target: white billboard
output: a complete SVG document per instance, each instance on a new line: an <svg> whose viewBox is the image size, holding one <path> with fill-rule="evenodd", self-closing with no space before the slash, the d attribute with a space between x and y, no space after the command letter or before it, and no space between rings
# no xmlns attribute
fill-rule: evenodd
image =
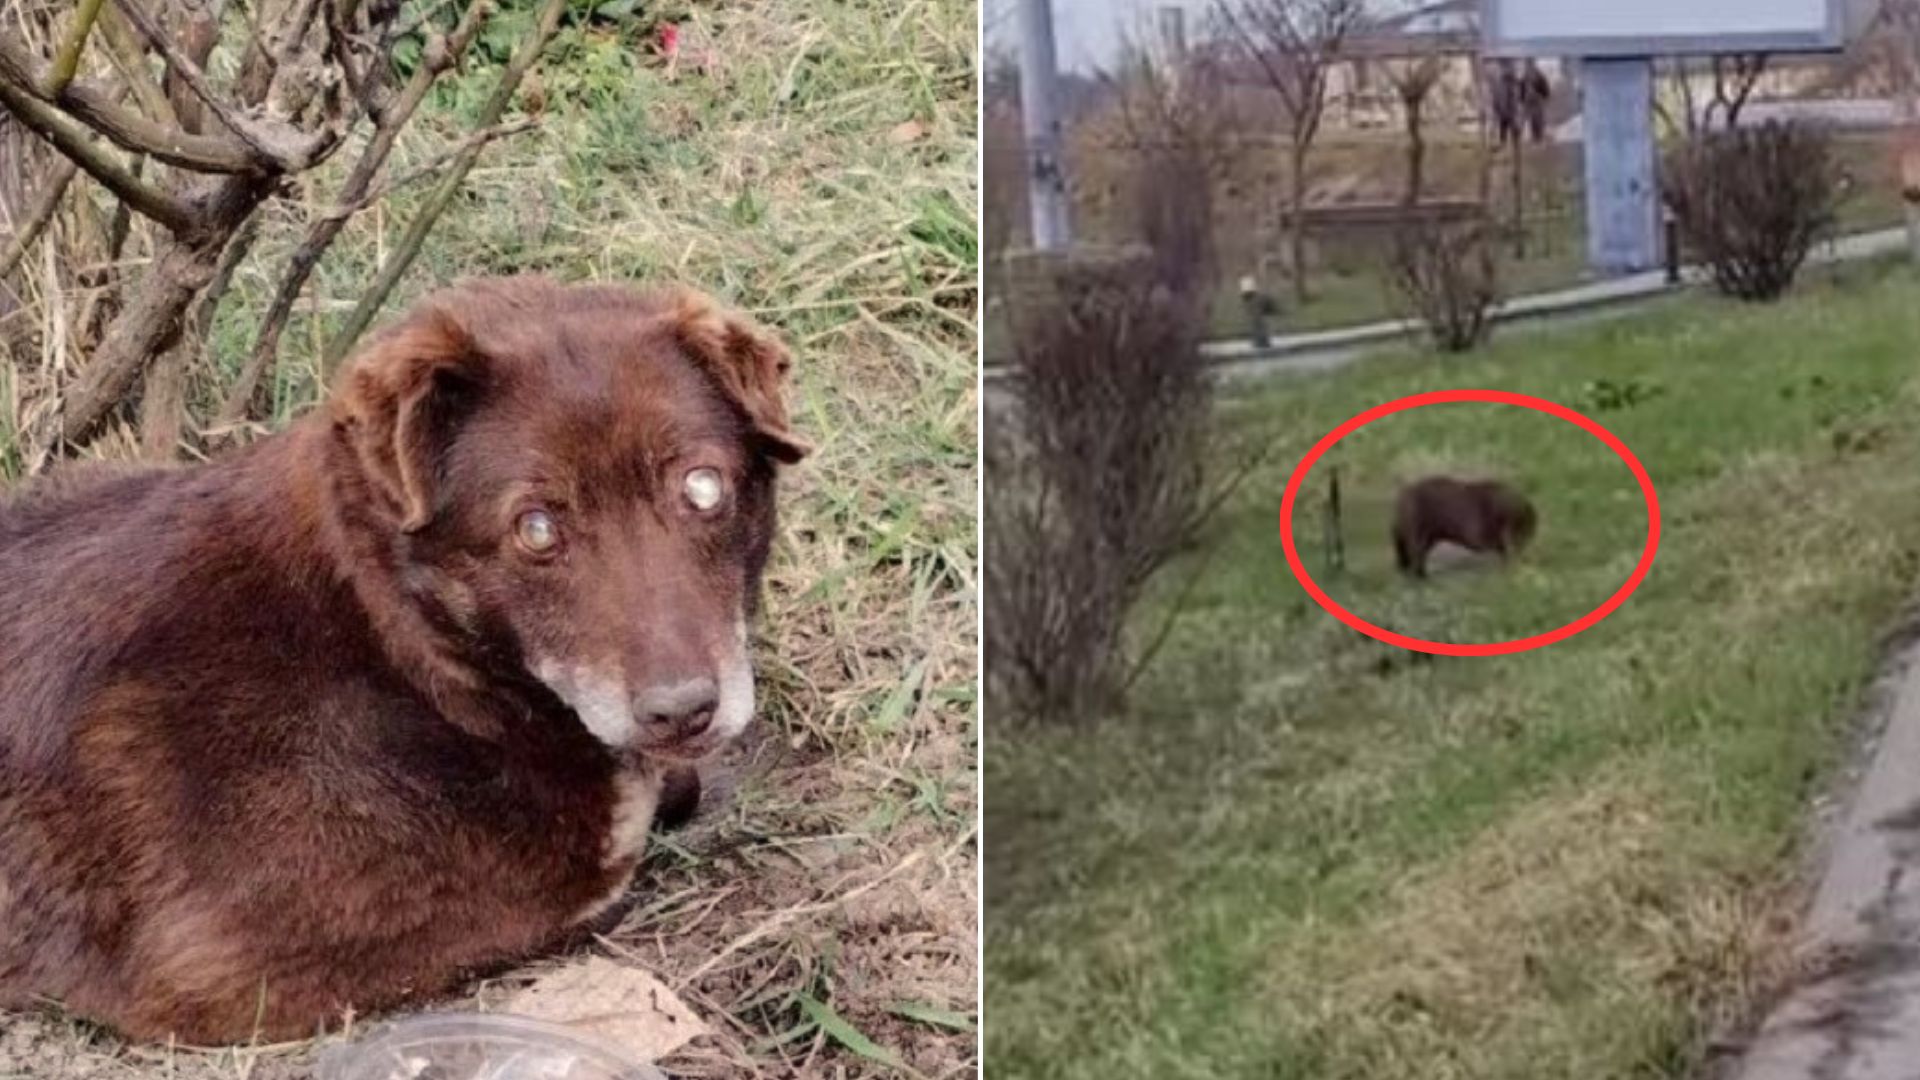
<svg viewBox="0 0 1920 1080"><path fill-rule="evenodd" d="M1613 57L1753 51L1810 52L1839 49L1845 43L1848 0L1482 0L1487 51L1497 55L1528 55Z"/></svg>

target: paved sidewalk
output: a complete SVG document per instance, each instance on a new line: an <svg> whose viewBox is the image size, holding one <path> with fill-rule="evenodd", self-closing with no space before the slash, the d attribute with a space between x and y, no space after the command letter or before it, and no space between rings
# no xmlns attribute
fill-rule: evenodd
<svg viewBox="0 0 1920 1080"><path fill-rule="evenodd" d="M1839 824L1826 841L1826 860L1814 901L1801 927L1801 945L1811 962L1809 974L1778 1002L1731 1074L1731 1080L1913 1080L1920 1077L1920 670L1910 646L1904 671L1893 678L1898 688L1865 774Z"/></svg>

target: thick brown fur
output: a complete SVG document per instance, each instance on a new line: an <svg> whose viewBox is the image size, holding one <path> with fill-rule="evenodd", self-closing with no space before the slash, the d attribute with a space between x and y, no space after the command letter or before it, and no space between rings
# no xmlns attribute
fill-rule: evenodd
<svg viewBox="0 0 1920 1080"><path fill-rule="evenodd" d="M655 808L684 818L699 795L691 764L725 738L714 715L740 712L739 695L686 696L744 671L745 633L774 530L774 465L805 454L780 400L788 354L755 326L688 289L634 291L514 278L470 283L431 297L352 360L328 403L278 435L200 467L104 473L35 490L0 509L0 1007L47 997L133 1037L203 1043L309 1035L350 1008L363 1013L446 990L468 973L529 955L604 912L626 889ZM536 554L517 529L531 506L551 514L561 542ZM696 466L724 476L725 502L701 508L686 477ZM655 687L681 694L666 714Z"/></svg>
<svg viewBox="0 0 1920 1080"><path fill-rule="evenodd" d="M1397 564L1404 573L1424 578L1429 551L1440 542L1451 542L1477 552L1498 554L1504 558L1519 553L1532 538L1537 521L1533 505L1516 489L1500 481L1466 481L1435 475L1404 486L1397 497L1392 534Z"/></svg>

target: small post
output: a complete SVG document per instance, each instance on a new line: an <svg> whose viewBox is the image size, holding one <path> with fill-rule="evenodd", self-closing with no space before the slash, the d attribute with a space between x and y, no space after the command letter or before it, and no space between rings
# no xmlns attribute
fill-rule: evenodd
<svg viewBox="0 0 1920 1080"><path fill-rule="evenodd" d="M1325 507L1324 528L1324 544L1327 555L1327 567L1330 575L1343 572L1345 564L1341 501L1338 465L1330 465Z"/></svg>

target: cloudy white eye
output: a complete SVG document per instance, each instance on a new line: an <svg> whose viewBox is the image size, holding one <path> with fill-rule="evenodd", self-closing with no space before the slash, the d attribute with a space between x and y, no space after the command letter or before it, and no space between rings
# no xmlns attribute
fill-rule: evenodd
<svg viewBox="0 0 1920 1080"><path fill-rule="evenodd" d="M686 474L683 483L683 491L689 503L695 510L703 512L711 511L719 506L724 494L724 483L719 471L708 466L691 470Z"/></svg>
<svg viewBox="0 0 1920 1080"><path fill-rule="evenodd" d="M534 553L548 553L558 544L558 528L551 515L544 510L528 510L519 515L515 527L516 540L527 550Z"/></svg>

